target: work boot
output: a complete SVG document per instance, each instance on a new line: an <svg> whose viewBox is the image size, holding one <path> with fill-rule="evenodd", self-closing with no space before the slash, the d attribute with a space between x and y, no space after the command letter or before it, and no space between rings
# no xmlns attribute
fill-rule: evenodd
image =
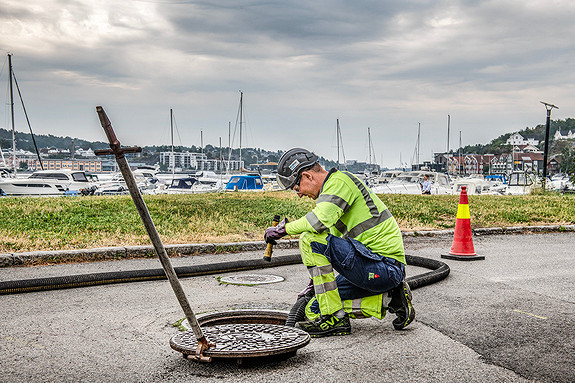
<svg viewBox="0 0 575 383"><path fill-rule="evenodd" d="M391 299L388 306L389 312L396 314L396 319L393 320L392 324L396 330L401 330L410 324L415 317L415 311L412 305L412 294L409 285L404 279L401 284L393 289L389 292Z"/></svg>
<svg viewBox="0 0 575 383"><path fill-rule="evenodd" d="M313 321L308 320L300 322L297 322L295 327L299 328L309 333L310 337L316 338L333 335L347 335L351 333L351 329L350 320L347 312L344 317L340 318L333 315L322 315Z"/></svg>

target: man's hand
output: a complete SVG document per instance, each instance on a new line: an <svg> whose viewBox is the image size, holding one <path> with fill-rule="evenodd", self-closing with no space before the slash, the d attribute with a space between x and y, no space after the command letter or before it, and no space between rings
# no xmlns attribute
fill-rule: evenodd
<svg viewBox="0 0 575 383"><path fill-rule="evenodd" d="M276 226L268 227L265 232L264 237L266 243L269 243L274 245L276 244L276 240L278 240L286 235L287 235L285 227L286 222L287 224L287 219L285 218Z"/></svg>

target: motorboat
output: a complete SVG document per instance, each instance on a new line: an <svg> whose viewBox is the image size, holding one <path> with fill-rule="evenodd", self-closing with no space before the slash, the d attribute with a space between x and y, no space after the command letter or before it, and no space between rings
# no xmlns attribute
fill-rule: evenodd
<svg viewBox="0 0 575 383"><path fill-rule="evenodd" d="M422 189L421 185L424 181L424 176L427 175L432 184L431 189L431 194L451 194L452 190L450 181L448 175L444 173L428 171L411 171L401 173L387 183L376 185L372 187L372 192L383 194L421 194Z"/></svg>
<svg viewBox="0 0 575 383"><path fill-rule="evenodd" d="M492 184L484 179L477 177L469 178L463 178L456 180L453 184L452 190L452 194L458 195L461 193L462 187L466 186L466 191L468 195L494 194L499 194L492 191Z"/></svg>
<svg viewBox="0 0 575 383"><path fill-rule="evenodd" d="M509 179L505 193L507 195L521 195L530 194L533 189L537 186L536 178L534 174L523 171L514 171L509 175Z"/></svg>
<svg viewBox="0 0 575 383"><path fill-rule="evenodd" d="M220 184L215 184L210 182L206 183L203 182L194 177L185 177L181 178L175 178L172 180L170 185L158 191L159 194L188 194L199 193L216 192L221 190Z"/></svg>
<svg viewBox="0 0 575 383"><path fill-rule="evenodd" d="M553 176L548 184L548 188L556 191L563 192L567 191L568 192L573 190L574 188L569 176L565 174L560 173Z"/></svg>
<svg viewBox="0 0 575 383"><path fill-rule="evenodd" d="M2 178L0 181L0 189L7 195L56 195L75 194L82 193L94 187L94 185L88 178L84 171L63 169L57 170L44 170L36 171L26 178Z"/></svg>
<svg viewBox="0 0 575 383"><path fill-rule="evenodd" d="M383 171L379 176L379 183L387 183L398 176L404 172L400 170L386 170L388 171Z"/></svg>
<svg viewBox="0 0 575 383"><path fill-rule="evenodd" d="M99 195L110 195L129 194L129 190L124 180L122 173L114 173L112 178L98 183L94 194ZM136 169L131 172L141 193L146 194L155 194L158 184L158 178L156 178L156 172L147 168L143 169Z"/></svg>

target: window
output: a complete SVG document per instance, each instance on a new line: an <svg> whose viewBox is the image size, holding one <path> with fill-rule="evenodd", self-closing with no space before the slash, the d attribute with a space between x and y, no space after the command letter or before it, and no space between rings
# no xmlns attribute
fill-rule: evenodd
<svg viewBox="0 0 575 383"><path fill-rule="evenodd" d="M66 174L60 173L36 173L31 175L29 178L51 179L63 180L67 180L69 179Z"/></svg>
<svg viewBox="0 0 575 383"><path fill-rule="evenodd" d="M77 182L88 182L88 180L85 174L83 173L73 173L72 176L73 180Z"/></svg>

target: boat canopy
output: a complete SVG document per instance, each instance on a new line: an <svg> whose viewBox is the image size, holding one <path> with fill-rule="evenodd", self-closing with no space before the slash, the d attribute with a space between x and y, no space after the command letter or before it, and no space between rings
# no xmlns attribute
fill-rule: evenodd
<svg viewBox="0 0 575 383"><path fill-rule="evenodd" d="M171 184L169 188L172 189L191 189L193 184L197 182L197 179L192 177L186 177L188 178L173 179Z"/></svg>
<svg viewBox="0 0 575 383"><path fill-rule="evenodd" d="M263 189L263 184L262 179L260 175L253 175L242 175L232 176L226 185L225 190L256 190Z"/></svg>

